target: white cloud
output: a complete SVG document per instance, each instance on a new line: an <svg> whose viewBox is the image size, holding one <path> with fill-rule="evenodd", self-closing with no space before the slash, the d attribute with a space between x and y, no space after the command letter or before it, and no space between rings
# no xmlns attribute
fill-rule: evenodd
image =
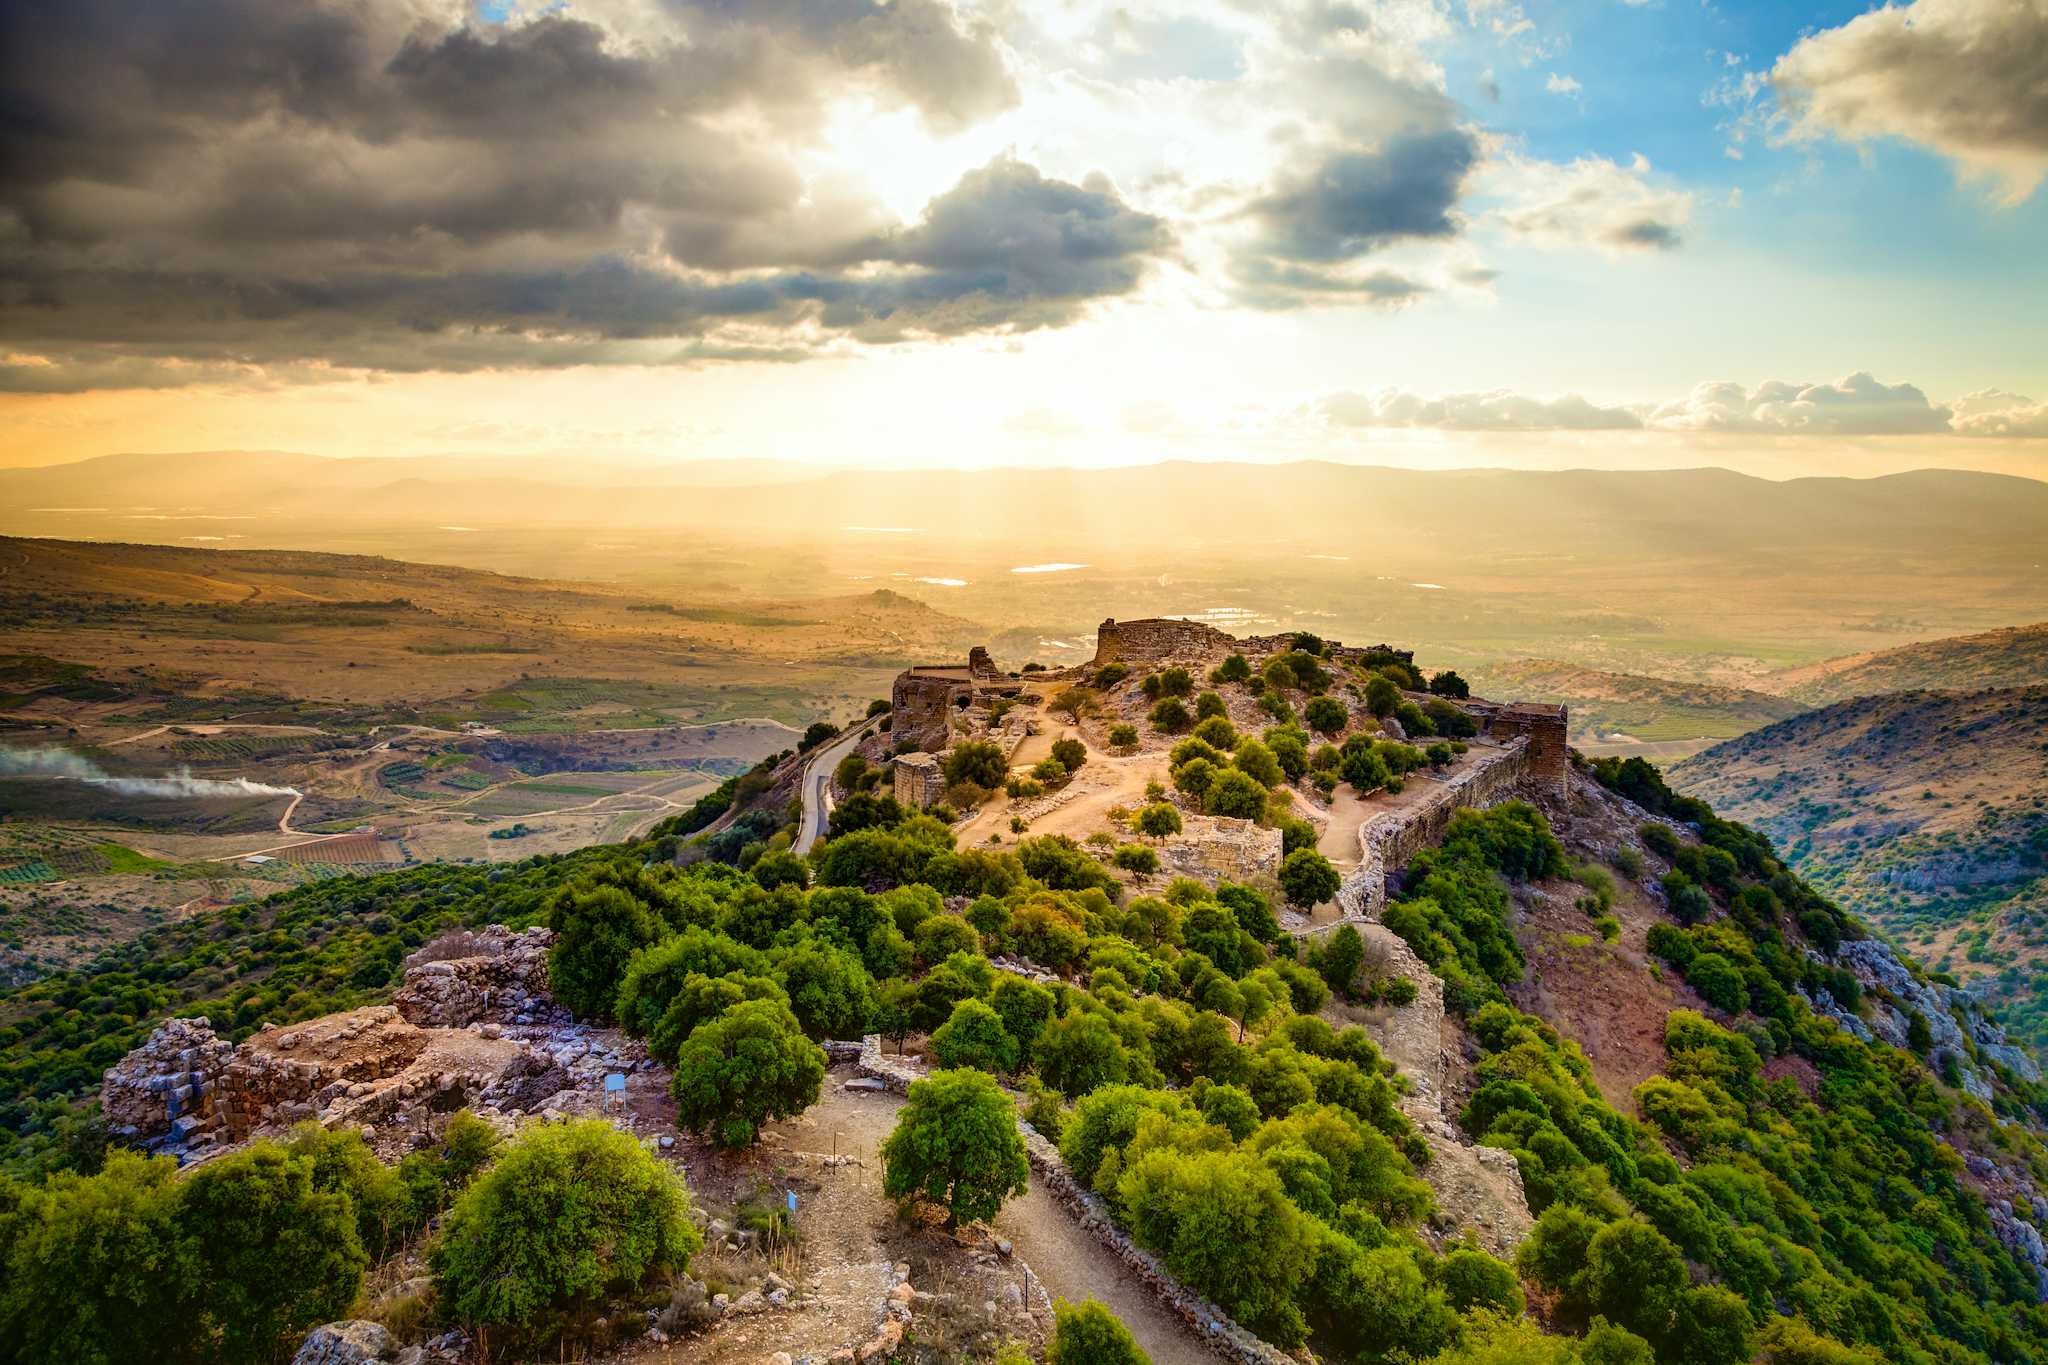
<svg viewBox="0 0 2048 1365"><path fill-rule="evenodd" d="M1547 77L1545 88L1550 93L1567 96L1578 95L1583 88L1580 82L1572 76L1551 72Z"/></svg>
<svg viewBox="0 0 2048 1365"><path fill-rule="evenodd" d="M1643 423L1639 414L1626 408L1599 407L1576 394L1545 400L1526 397L1503 390L1450 394L1433 399L1391 389L1372 394L1342 392L1326 396L1317 406L1328 425L1347 428L1427 428L1474 431L1615 430L1639 428Z"/></svg>
<svg viewBox="0 0 2048 1365"><path fill-rule="evenodd" d="M1656 408L1647 416L1649 426L1674 431L1781 433L1820 435L1889 435L1949 433L1950 408L1931 403L1922 390L1911 384L1887 385L1860 371L1832 385L1767 381L1752 390L1725 380L1701 383L1685 398Z"/></svg>
<svg viewBox="0 0 2048 1365"><path fill-rule="evenodd" d="M1671 249L1679 244L1692 212L1695 197L1690 192L1657 186L1650 182L1651 164L1638 154L1627 167L1601 157L1586 157L1566 164L1533 159L1510 153L1492 165L1483 188L1502 201L1492 217L1511 234L1542 247L1578 247L1590 245L1612 252Z"/></svg>
<svg viewBox="0 0 2048 1365"><path fill-rule="evenodd" d="M1991 437L2030 438L2048 438L2048 402L2037 402L2031 398L1992 389L1984 389L1964 396L1951 402L1953 428L1960 434Z"/></svg>
<svg viewBox="0 0 2048 1365"><path fill-rule="evenodd" d="M1796 137L1834 136L1856 143L1889 136L1919 143L1955 161L1967 174L2000 180L2010 203L2026 199L2048 171L2048 3L2040 0L1917 0L1902 6L1889 4L1801 40L1777 62L1770 76Z"/></svg>

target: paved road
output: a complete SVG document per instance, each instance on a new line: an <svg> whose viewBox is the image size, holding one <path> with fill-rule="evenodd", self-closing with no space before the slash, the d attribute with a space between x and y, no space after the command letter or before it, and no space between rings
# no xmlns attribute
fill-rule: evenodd
<svg viewBox="0 0 2048 1365"><path fill-rule="evenodd" d="M800 856L807 854L826 833L831 807L829 785L832 774L837 765L881 719L878 715L853 727L814 753L806 762L800 782L802 798L802 815L793 851Z"/></svg>

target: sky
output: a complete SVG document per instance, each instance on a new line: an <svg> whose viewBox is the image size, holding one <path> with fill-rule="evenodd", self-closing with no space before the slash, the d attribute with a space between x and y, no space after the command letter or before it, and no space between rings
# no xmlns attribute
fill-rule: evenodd
<svg viewBox="0 0 2048 1365"><path fill-rule="evenodd" d="M544 454L660 460L741 457L913 466L1316 458L1414 466L1651 467L1720 464L1774 477L1945 466L2048 476L2048 0L1919 0L1891 8L1715 0L1131 0L487 0L183 0L10 0L0 24L0 463L39 464L135 450L287 449L325 455Z"/></svg>

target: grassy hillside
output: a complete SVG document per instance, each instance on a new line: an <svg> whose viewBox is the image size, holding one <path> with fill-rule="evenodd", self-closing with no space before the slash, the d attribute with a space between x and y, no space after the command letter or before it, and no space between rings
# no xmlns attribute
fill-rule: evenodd
<svg viewBox="0 0 2048 1365"><path fill-rule="evenodd" d="M1855 654L1781 671L1766 680L1771 689L1808 704L1819 705L1849 698L1916 689L1968 690L2048 684L2048 622L1912 644L1893 649Z"/></svg>
<svg viewBox="0 0 2048 1365"><path fill-rule="evenodd" d="M1800 873L1849 908L1889 930L1925 961L1978 987L2014 1028L2039 1046L2048 1043L2048 686L1969 692L1911 691L1838 703L1715 747L1673 768L1672 785L1769 834Z"/></svg>

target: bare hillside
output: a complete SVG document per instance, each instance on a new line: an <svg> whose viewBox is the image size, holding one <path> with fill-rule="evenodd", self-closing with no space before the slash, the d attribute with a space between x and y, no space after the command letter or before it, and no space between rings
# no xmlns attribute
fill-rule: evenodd
<svg viewBox="0 0 2048 1365"><path fill-rule="evenodd" d="M1812 705L1909 689L1975 689L2048 684L2048 622L1911 644L1892 649L1854 654L1781 671L1762 682L1770 690Z"/></svg>
<svg viewBox="0 0 2048 1365"><path fill-rule="evenodd" d="M1669 760L1803 712L1807 707L1792 699L1741 687L1598 670L1555 659L1510 660L1473 670L1469 680L1483 695L1563 702L1570 708L1572 743L1587 753L1639 754Z"/></svg>

